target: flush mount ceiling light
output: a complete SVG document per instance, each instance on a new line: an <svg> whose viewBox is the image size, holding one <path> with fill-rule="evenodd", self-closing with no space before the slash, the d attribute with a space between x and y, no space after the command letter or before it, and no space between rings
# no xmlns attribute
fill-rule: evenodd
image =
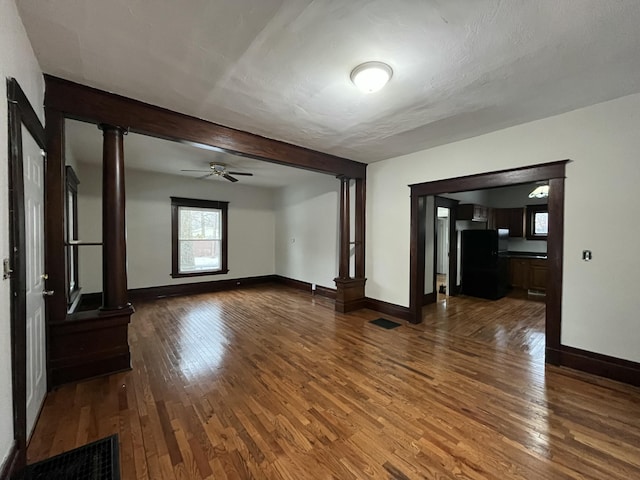
<svg viewBox="0 0 640 480"><path fill-rule="evenodd" d="M374 61L361 64L354 68L350 76L353 83L364 93L372 93L378 91L383 88L392 76L393 72L390 66L381 62Z"/></svg>
<svg viewBox="0 0 640 480"><path fill-rule="evenodd" d="M529 194L529 198L543 198L548 197L549 193L549 185L539 185Z"/></svg>

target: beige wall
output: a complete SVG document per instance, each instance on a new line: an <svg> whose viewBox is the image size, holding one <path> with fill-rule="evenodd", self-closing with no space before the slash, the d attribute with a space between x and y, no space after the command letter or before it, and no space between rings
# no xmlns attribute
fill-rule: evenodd
<svg viewBox="0 0 640 480"><path fill-rule="evenodd" d="M0 202L0 255L2 259L9 257L8 199L8 142L6 88L5 77L13 77L17 79L42 121L44 117L42 108L44 87L42 75L18 13L15 4L12 0L0 0L0 120ZM13 442L12 384L11 379L10 309L10 289L8 280L0 280L0 466L4 462Z"/></svg>
<svg viewBox="0 0 640 480"><path fill-rule="evenodd" d="M562 344L633 361L640 362L640 296L637 292L640 276L640 256L635 254L638 241L640 209L635 193L640 182L640 134L640 93L556 116L370 165L368 172L367 198L367 296L405 306L409 305L409 242L410 218L409 184L566 159L573 160L567 167L565 215ZM590 263L581 260L582 249L593 250L593 259Z"/></svg>
<svg viewBox="0 0 640 480"><path fill-rule="evenodd" d="M126 199L128 288L137 288L238 278L273 274L275 270L274 252L275 246L273 191L269 189L252 187L216 180L202 181L180 176L146 172L126 169ZM224 201L229 201L228 274L176 279L171 279L171 196ZM78 163L79 187L79 238L84 241L101 241L101 170L99 166L85 163ZM102 290L101 247L81 246L80 263L80 280L84 293L97 292Z"/></svg>
<svg viewBox="0 0 640 480"><path fill-rule="evenodd" d="M338 222L340 182L332 176L319 176L315 181L279 189L276 195L276 273L286 277L335 289L334 279L338 272Z"/></svg>

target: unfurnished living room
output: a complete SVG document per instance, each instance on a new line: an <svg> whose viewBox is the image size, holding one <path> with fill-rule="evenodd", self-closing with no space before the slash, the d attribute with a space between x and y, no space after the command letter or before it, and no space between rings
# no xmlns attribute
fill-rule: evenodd
<svg viewBox="0 0 640 480"><path fill-rule="evenodd" d="M364 0L332 1L254 0L128 1L0 0L0 69L3 79L0 178L0 479L562 479L640 479L640 258L636 253L640 204L634 196L640 181L640 3L636 0Z"/></svg>

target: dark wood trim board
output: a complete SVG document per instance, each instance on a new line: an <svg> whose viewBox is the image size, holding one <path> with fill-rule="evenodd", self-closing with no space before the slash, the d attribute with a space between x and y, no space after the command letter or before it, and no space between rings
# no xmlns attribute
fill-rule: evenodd
<svg viewBox="0 0 640 480"><path fill-rule="evenodd" d="M547 355L552 355L558 359L557 363L562 366L589 373L599 376L640 387L640 363L634 362L567 346L562 345L559 350L547 351Z"/></svg>
<svg viewBox="0 0 640 480"><path fill-rule="evenodd" d="M334 288L325 287L316 285L315 293L312 289L312 284L308 282L293 279L279 275L275 275L275 281L289 287L309 292L313 294L325 297L332 299L336 299L336 289Z"/></svg>
<svg viewBox="0 0 640 480"><path fill-rule="evenodd" d="M266 275L262 276L249 277L211 281L149 287L128 290L130 301L145 301L176 296L182 296L208 293L271 283L278 283L293 288L331 299L335 299L336 289L316 285L315 293L311 288L311 283L293 279L278 275ZM100 307L102 293L95 293L83 294L81 304L83 309Z"/></svg>
<svg viewBox="0 0 640 480"><path fill-rule="evenodd" d="M319 152L224 126L118 95L45 74L46 93L45 98L45 107L60 112L66 117L98 124L103 123L128 128L133 132L214 149L280 164L336 175L344 175L350 178L365 178L367 165L359 162Z"/></svg>
<svg viewBox="0 0 640 480"><path fill-rule="evenodd" d="M434 291L430 293L424 294L423 295L423 305L434 303L437 301L437 293L435 285L434 287Z"/></svg>
<svg viewBox="0 0 640 480"><path fill-rule="evenodd" d="M407 321L411 321L411 313L409 308L379 300L366 297L365 300L365 308L396 317Z"/></svg>

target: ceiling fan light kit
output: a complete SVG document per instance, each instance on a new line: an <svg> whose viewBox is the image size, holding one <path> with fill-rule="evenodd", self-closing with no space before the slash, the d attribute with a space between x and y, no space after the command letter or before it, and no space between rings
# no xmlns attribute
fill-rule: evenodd
<svg viewBox="0 0 640 480"><path fill-rule="evenodd" d="M359 65L353 69L350 76L353 83L364 93L373 93L379 91L386 85L393 75L393 71L391 67L385 63L376 61L371 61Z"/></svg>
<svg viewBox="0 0 640 480"><path fill-rule="evenodd" d="M205 178L213 176L218 176L235 183L239 180L231 175L244 176L253 176L252 173L239 172L227 170L227 165L222 163L210 162L209 166L210 170L180 170L183 172L193 172L208 173L200 178Z"/></svg>

